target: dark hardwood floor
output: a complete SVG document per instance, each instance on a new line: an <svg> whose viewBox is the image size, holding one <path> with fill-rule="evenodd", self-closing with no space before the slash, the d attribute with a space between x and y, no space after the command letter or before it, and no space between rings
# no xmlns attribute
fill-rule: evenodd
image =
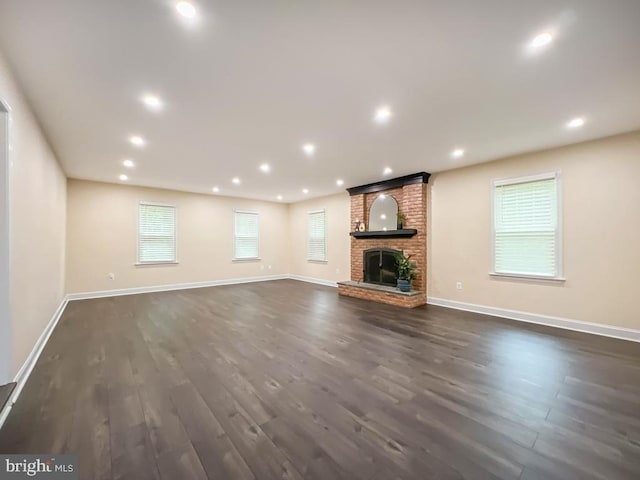
<svg viewBox="0 0 640 480"><path fill-rule="evenodd" d="M432 306L408 310L338 296L335 289L290 280L71 302L45 349L24 390L0 434L0 453L77 453L82 479L334 479L495 479L608 480L640 478L640 344L524 324Z"/></svg>

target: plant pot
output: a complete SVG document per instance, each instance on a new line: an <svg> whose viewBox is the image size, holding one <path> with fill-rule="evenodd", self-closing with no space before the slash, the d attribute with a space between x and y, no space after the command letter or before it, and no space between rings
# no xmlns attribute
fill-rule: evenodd
<svg viewBox="0 0 640 480"><path fill-rule="evenodd" d="M411 290L411 282L407 280L403 279L398 279L397 282L397 287L400 291L405 292L410 292Z"/></svg>

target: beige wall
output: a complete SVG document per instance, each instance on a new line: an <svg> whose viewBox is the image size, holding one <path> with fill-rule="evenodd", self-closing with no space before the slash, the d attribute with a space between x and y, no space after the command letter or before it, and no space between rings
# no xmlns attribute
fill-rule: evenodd
<svg viewBox="0 0 640 480"><path fill-rule="evenodd" d="M291 239L291 274L331 281L348 280L350 276L350 239L349 235L350 227L350 198L346 192L341 194L318 198L289 205L289 235ZM325 208L327 221L327 249L328 259L327 263L313 262L307 261L307 244L308 212Z"/></svg>
<svg viewBox="0 0 640 480"><path fill-rule="evenodd" d="M10 134L11 138L10 239L11 244L10 267L12 357L11 374L15 375L24 362L64 297L64 280L66 180L57 160L1 54L0 55L0 96L11 108Z"/></svg>
<svg viewBox="0 0 640 480"><path fill-rule="evenodd" d="M285 274L289 272L288 238L287 234L288 216L288 205L225 197L69 179L68 184L67 236L67 293L90 292L128 288ZM136 241L138 204L141 200L177 205L177 247L179 265L136 266ZM260 212L260 261L233 262L233 212L236 208ZM109 272L116 276L112 281L108 277Z"/></svg>
<svg viewBox="0 0 640 480"><path fill-rule="evenodd" d="M628 134L562 148L529 154L434 175L431 180L429 218L429 296L438 298L629 328L640 329L637 301L640 264L640 132ZM493 278L488 275L491 269L491 180L540 173L562 171L564 283ZM463 281L463 290L456 290L456 281Z"/></svg>

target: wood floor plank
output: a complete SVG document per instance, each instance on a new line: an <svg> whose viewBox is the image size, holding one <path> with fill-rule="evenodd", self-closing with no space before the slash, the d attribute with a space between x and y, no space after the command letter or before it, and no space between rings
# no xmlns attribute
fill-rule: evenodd
<svg viewBox="0 0 640 480"><path fill-rule="evenodd" d="M255 476L226 434L218 421L202 399L193 385L189 382L172 388L171 397L177 409L178 414L199 458L202 465L209 478L250 479L255 479Z"/></svg>
<svg viewBox="0 0 640 480"><path fill-rule="evenodd" d="M82 480L147 479L328 479L383 480L387 479L568 480L627 480L640 478L640 344L521 323L483 315L430 306L409 310L338 296L333 288L286 280L70 302L0 433L0 453L73 453L78 455Z"/></svg>

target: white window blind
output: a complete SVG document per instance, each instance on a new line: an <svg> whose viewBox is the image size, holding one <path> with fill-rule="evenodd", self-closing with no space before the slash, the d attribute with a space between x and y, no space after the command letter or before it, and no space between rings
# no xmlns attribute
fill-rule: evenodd
<svg viewBox="0 0 640 480"><path fill-rule="evenodd" d="M325 210L309 212L308 215L308 261L327 261L326 246L326 217Z"/></svg>
<svg viewBox="0 0 640 480"><path fill-rule="evenodd" d="M560 276L559 224L557 174L547 174L534 177L496 182L494 186L494 272L497 273L527 276L552 278Z"/></svg>
<svg viewBox="0 0 640 480"><path fill-rule="evenodd" d="M138 237L138 263L156 263L177 262L176 249L176 210L175 206L146 203L140 203L139 208Z"/></svg>
<svg viewBox="0 0 640 480"><path fill-rule="evenodd" d="M248 212L236 210L234 213L234 259L240 260L245 259L259 259L259 214L256 212Z"/></svg>

